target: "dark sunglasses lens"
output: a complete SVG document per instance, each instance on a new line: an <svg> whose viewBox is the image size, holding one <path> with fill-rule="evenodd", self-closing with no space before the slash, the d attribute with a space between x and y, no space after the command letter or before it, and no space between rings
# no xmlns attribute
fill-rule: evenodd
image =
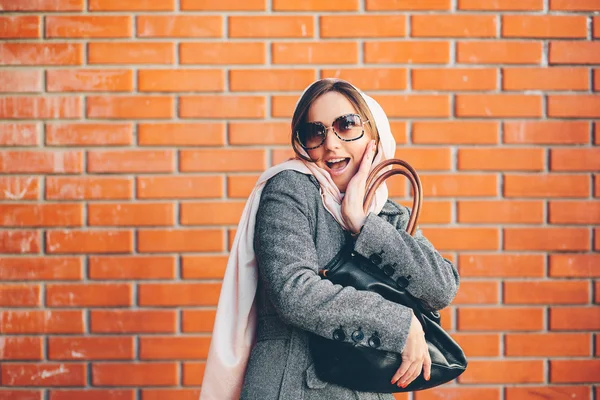
<svg viewBox="0 0 600 400"><path fill-rule="evenodd" d="M312 148L320 146L323 142L325 137L325 130L323 126L319 124L311 123L306 123L301 126L298 132L298 138L302 146L306 148Z"/></svg>
<svg viewBox="0 0 600 400"><path fill-rule="evenodd" d="M346 139L353 139L353 137L362 132L362 122L360 116L353 114L349 114L351 115L346 115L339 118L334 122L334 128L338 134Z"/></svg>

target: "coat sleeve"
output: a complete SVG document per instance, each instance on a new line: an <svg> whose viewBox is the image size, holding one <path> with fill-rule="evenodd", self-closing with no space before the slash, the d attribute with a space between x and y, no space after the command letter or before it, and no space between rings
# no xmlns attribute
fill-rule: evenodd
<svg viewBox="0 0 600 400"><path fill-rule="evenodd" d="M309 215L306 194L316 189L305 176L293 171L284 171L271 178L264 188L257 214L255 229L255 251L261 279L266 285L267 292L275 308L285 322L324 337L352 342L352 333L362 330L365 344L373 334L380 338L380 349L399 353L403 351L412 317L412 310L407 307L388 301L376 293L333 284L318 275L318 259L312 235L312 222Z"/></svg>
<svg viewBox="0 0 600 400"><path fill-rule="evenodd" d="M428 239L418 229L413 237L405 231L408 222L409 212L407 208L401 208L393 202L395 207L401 211L400 216L393 225L380 216L370 213L367 218L363 227L355 242L355 251L380 267L384 273L396 281L411 294L422 301L427 308L434 310L439 310L449 305L456 295L459 284L459 276L456 267L448 260L443 258Z"/></svg>

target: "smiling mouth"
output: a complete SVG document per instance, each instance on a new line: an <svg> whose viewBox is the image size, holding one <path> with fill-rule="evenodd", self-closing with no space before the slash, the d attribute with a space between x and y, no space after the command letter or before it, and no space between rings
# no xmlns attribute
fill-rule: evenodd
<svg viewBox="0 0 600 400"><path fill-rule="evenodd" d="M333 171L340 170L344 169L348 164L350 160L349 158L340 158L331 160L325 162L329 169Z"/></svg>

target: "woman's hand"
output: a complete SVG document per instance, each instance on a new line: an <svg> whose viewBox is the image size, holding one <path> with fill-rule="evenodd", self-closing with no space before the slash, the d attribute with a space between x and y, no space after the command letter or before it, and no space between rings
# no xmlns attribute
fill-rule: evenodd
<svg viewBox="0 0 600 400"><path fill-rule="evenodd" d="M404 388L420 375L422 368L424 371L424 376L426 380L430 380L431 368L431 359L429 353L428 348L423 329L420 322L413 314L406 344L402 356L403 361L399 369L392 378L391 383Z"/></svg>
<svg viewBox="0 0 600 400"><path fill-rule="evenodd" d="M351 232L356 234L360 231L366 220L366 215L363 209L363 204L366 191L366 183L374 157L376 148L376 143L373 139L367 146L363 155L359 169L349 182L347 186L341 209L342 209L342 216L346 224Z"/></svg>

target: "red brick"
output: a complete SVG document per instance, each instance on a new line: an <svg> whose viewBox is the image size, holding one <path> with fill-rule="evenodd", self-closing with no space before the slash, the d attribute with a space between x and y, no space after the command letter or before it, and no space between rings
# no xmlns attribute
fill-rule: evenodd
<svg viewBox="0 0 600 400"><path fill-rule="evenodd" d="M493 118L512 117L542 117L542 97L537 95L505 94L490 94L486 95L472 94L460 94L456 96L456 106L455 111L457 117L489 117Z"/></svg>
<svg viewBox="0 0 600 400"><path fill-rule="evenodd" d="M44 11L48 12L65 11L84 11L84 0L39 0L28 2L23 2L12 0L0 0L0 9L7 11Z"/></svg>
<svg viewBox="0 0 600 400"><path fill-rule="evenodd" d="M78 173L82 171L82 153L77 151L10 151L6 152L0 152L0 171L7 173Z"/></svg>
<svg viewBox="0 0 600 400"><path fill-rule="evenodd" d="M579 224L600 225L600 203L596 201L549 201L549 222L555 224Z"/></svg>
<svg viewBox="0 0 600 400"><path fill-rule="evenodd" d="M393 42L395 41L379 42L370 41L364 43L364 62L368 64L388 63L409 64L447 64L450 60L450 47L448 42L444 41L413 41Z"/></svg>
<svg viewBox="0 0 600 400"><path fill-rule="evenodd" d="M149 203L145 202L136 204L128 203L120 203L88 204L88 226L171 226L175 223L174 208L174 204L170 203Z"/></svg>
<svg viewBox="0 0 600 400"><path fill-rule="evenodd" d="M334 69L321 69L321 78L337 78L346 80L362 90L394 90L405 89L407 85L407 70L403 68L338 68Z"/></svg>
<svg viewBox="0 0 600 400"><path fill-rule="evenodd" d="M315 71L311 69L295 69L291 70L283 69L271 70L234 70L230 71L229 76L230 82L229 87L231 91L287 91L302 90L315 80Z"/></svg>
<svg viewBox="0 0 600 400"><path fill-rule="evenodd" d="M18 336L4 336L2 340L3 342L3 351L0 355L0 360L43 360L43 337L29 337L20 335ZM3 399L2 394L0 394L0 399ZM2 390L0 393L5 393Z"/></svg>
<svg viewBox="0 0 600 400"><path fill-rule="evenodd" d="M575 117L582 118L600 118L600 97L596 95L548 95L548 116L562 118L571 118Z"/></svg>
<svg viewBox="0 0 600 400"><path fill-rule="evenodd" d="M0 392L0 400L42 400L43 394L41 390L11 390L5 389ZM2 4L4 0L0 0L0 4Z"/></svg>
<svg viewBox="0 0 600 400"><path fill-rule="evenodd" d="M578 41L578 42L563 40L565 41L551 41L549 44L549 64L600 64L600 42L596 41Z"/></svg>
<svg viewBox="0 0 600 400"><path fill-rule="evenodd" d="M572 333L574 334L558 333L530 334L512 334L508 333L505 338L506 356L529 357L566 357L591 356L590 334Z"/></svg>
<svg viewBox="0 0 600 400"><path fill-rule="evenodd" d="M219 123L140 123L138 126L138 145L151 146L216 146L225 144L225 123Z"/></svg>
<svg viewBox="0 0 600 400"><path fill-rule="evenodd" d="M87 381L87 367L85 364L65 363L49 363L37 364L25 363L21 364L15 363L1 365L2 378L3 386L58 386L84 386Z"/></svg>
<svg viewBox="0 0 600 400"><path fill-rule="evenodd" d="M359 0L273 0L272 5L273 11L359 11Z"/></svg>
<svg viewBox="0 0 600 400"><path fill-rule="evenodd" d="M7 230L3 231L0 231L0 254L13 253L11 254L39 253L40 249L40 239L39 232L31 230Z"/></svg>
<svg viewBox="0 0 600 400"><path fill-rule="evenodd" d="M174 153L170 150L96 150L88 152L88 172L122 172L170 172L174 170Z"/></svg>
<svg viewBox="0 0 600 400"><path fill-rule="evenodd" d="M225 87L224 78L224 72L221 70L206 69L196 70L185 69L181 70L170 70L161 69L157 70L140 70L138 73L139 91L144 92L193 92L206 91L210 92L223 91Z"/></svg>
<svg viewBox="0 0 600 400"><path fill-rule="evenodd" d="M457 222L461 223L472 224L542 224L544 221L544 201L524 201L496 200L480 201L482 200L464 201L457 201Z"/></svg>
<svg viewBox="0 0 600 400"><path fill-rule="evenodd" d="M45 129L45 142L47 146L106 146L113 145L118 146L131 145L133 141L133 125L129 123L103 123L99 124L81 123L47 123Z"/></svg>
<svg viewBox="0 0 600 400"><path fill-rule="evenodd" d="M48 337L48 360L132 360L135 355L133 337Z"/></svg>
<svg viewBox="0 0 600 400"><path fill-rule="evenodd" d="M585 16L533 15L502 15L502 36L507 37L530 38L586 38L587 34L587 21Z"/></svg>
<svg viewBox="0 0 600 400"><path fill-rule="evenodd" d="M511 144L584 144L589 143L589 122L585 121L505 121L503 126L504 134L504 143Z"/></svg>
<svg viewBox="0 0 600 400"><path fill-rule="evenodd" d="M50 15L45 17L45 38L127 38L132 36L132 19L128 16L91 16L87 15L69 16L54 16Z"/></svg>
<svg viewBox="0 0 600 400"><path fill-rule="evenodd" d="M324 41L320 42L277 42L272 44L272 64L279 64L294 65L301 64L354 64L358 62L358 44L353 42L341 42Z"/></svg>
<svg viewBox="0 0 600 400"><path fill-rule="evenodd" d="M206 172L251 172L249 171L262 172L265 168L265 151L256 149L249 150L235 149L214 149L210 150L180 150L180 171L185 172L199 171Z"/></svg>
<svg viewBox="0 0 600 400"><path fill-rule="evenodd" d="M88 92L125 92L133 90L133 72L130 70L106 69L62 69L60 70L50 70L46 71L46 89L50 92L77 92L81 91Z"/></svg>
<svg viewBox="0 0 600 400"><path fill-rule="evenodd" d="M542 277L545 275L544 256L540 255L516 254L465 254L459 256L457 267L462 277L488 277L507 278Z"/></svg>
<svg viewBox="0 0 600 400"><path fill-rule="evenodd" d="M550 7L549 7L551 11L600 11L600 6L596 0L580 0L574 3L569 0L550 0Z"/></svg>
<svg viewBox="0 0 600 400"><path fill-rule="evenodd" d="M594 17L593 20L592 24L593 26L593 37L596 38L600 38L600 17Z"/></svg>
<svg viewBox="0 0 600 400"><path fill-rule="evenodd" d="M174 359L183 360L206 359L210 342L210 337L196 337L192 336L178 337L154 337L141 337L139 345L139 354L140 360L163 360Z"/></svg>
<svg viewBox="0 0 600 400"><path fill-rule="evenodd" d="M188 11L262 11L266 10L266 0L248 0L243 3L236 0L181 0L181 10Z"/></svg>
<svg viewBox="0 0 600 400"><path fill-rule="evenodd" d="M460 285L460 289L456 297L453 301L453 304L459 305L466 304L499 304L499 286L497 282L491 281L462 281Z"/></svg>
<svg viewBox="0 0 600 400"><path fill-rule="evenodd" d="M416 121L412 123L412 143L418 144L498 144L498 122L476 121Z"/></svg>
<svg viewBox="0 0 600 400"><path fill-rule="evenodd" d="M420 174L424 196L431 197L462 197L485 196L497 196L498 192L497 185L497 176L490 174L464 174L450 175L446 174L440 175L434 175Z"/></svg>
<svg viewBox="0 0 600 400"><path fill-rule="evenodd" d="M461 331L535 331L542 330L544 325L544 310L541 306L537 308L509 307L504 306L503 308L458 308L458 329Z"/></svg>
<svg viewBox="0 0 600 400"><path fill-rule="evenodd" d="M227 198L247 198L254 187L257 181L258 177L257 175L237 175L233 176L227 176Z"/></svg>
<svg viewBox="0 0 600 400"><path fill-rule="evenodd" d="M423 15L415 15L411 16L411 37L496 37L496 17L492 15L460 15L462 14L448 15L425 14Z"/></svg>
<svg viewBox="0 0 600 400"><path fill-rule="evenodd" d="M379 95L373 97L378 101L389 117L450 117L450 97L446 95L405 95L401 96L393 95Z"/></svg>
<svg viewBox="0 0 600 400"><path fill-rule="evenodd" d="M83 317L83 311L68 310L54 311L47 310L17 311L13 310L0 312L0 333L9 334L42 334L75 333L80 334L84 332Z"/></svg>
<svg viewBox="0 0 600 400"><path fill-rule="evenodd" d="M506 175L504 179L504 197L536 197L540 198L547 197L553 198L558 197L568 197L572 198L581 197L588 197L590 193L590 184L588 175L576 174L562 175L564 174L546 174L542 175L536 174L521 174L517 175Z"/></svg>
<svg viewBox="0 0 600 400"><path fill-rule="evenodd" d="M183 363L183 385L187 386L194 385L201 385L203 379L205 368L205 362L192 362L188 361ZM199 396L199 392L198 394L190 394L191 400L195 399ZM163 397L157 397L150 400L159 400Z"/></svg>
<svg viewBox="0 0 600 400"><path fill-rule="evenodd" d="M212 333L214 322L216 314L216 310L205 310L201 309L195 310L188 309L182 311L182 332L189 333Z"/></svg>
<svg viewBox="0 0 600 400"><path fill-rule="evenodd" d="M503 298L505 304L587 304L589 296L589 283L584 281L569 281L559 280L557 281L512 281L504 283L504 293Z"/></svg>
<svg viewBox="0 0 600 400"><path fill-rule="evenodd" d="M600 307L550 307L549 326L550 330L562 331L587 330L600 330Z"/></svg>
<svg viewBox="0 0 600 400"><path fill-rule="evenodd" d="M142 389L141 392L144 400L160 400L168 398L168 399L191 400L195 400L199 398L200 394L200 389ZM194 385L200 385L195 383L191 383ZM203 375L203 370L201 372Z"/></svg>
<svg viewBox="0 0 600 400"><path fill-rule="evenodd" d="M46 227L69 226L81 226L83 223L83 206L79 204L8 204L0 205L0 215L4 215L3 221L0 221L0 226L23 227L29 227L42 226Z"/></svg>
<svg viewBox="0 0 600 400"><path fill-rule="evenodd" d="M366 0L365 10L370 11L392 11L396 10L400 11L433 10L450 10L451 6L450 0L430 0L425 2L417 0Z"/></svg>
<svg viewBox="0 0 600 400"><path fill-rule="evenodd" d="M108 311L102 310L90 310L90 332L97 333L175 333L177 329L177 312L174 310L112 310Z"/></svg>
<svg viewBox="0 0 600 400"><path fill-rule="evenodd" d="M154 283L141 283L139 286L139 296L138 300L140 306L212 306L217 304L221 288L221 283L174 283L170 284Z"/></svg>
<svg viewBox="0 0 600 400"><path fill-rule="evenodd" d="M551 254L549 257L549 271L548 273L550 277L578 278L600 278L600 268L595 267L600 264L600 254Z"/></svg>
<svg viewBox="0 0 600 400"><path fill-rule="evenodd" d="M482 69L471 68L467 69L412 69L412 88L416 90L468 91L481 90L493 90L497 88L497 73L495 69Z"/></svg>
<svg viewBox="0 0 600 400"><path fill-rule="evenodd" d="M93 363L91 369L92 381L92 385L97 386L172 386L178 384L178 364L175 362L162 362L126 364L124 363Z"/></svg>
<svg viewBox="0 0 600 400"><path fill-rule="evenodd" d="M221 279L223 278L228 260L227 256L197 255L184 255L181 260L181 274L183 279Z"/></svg>
<svg viewBox="0 0 600 400"><path fill-rule="evenodd" d="M50 230L46 232L46 252L51 254L72 253L78 254L89 253L128 253L133 251L133 236L132 231L122 230L69 230L65 231L59 230Z"/></svg>
<svg viewBox="0 0 600 400"><path fill-rule="evenodd" d="M138 230L138 251L142 253L181 252L208 252L212 251L217 252L224 250L224 233L222 229L183 229L179 230L173 229L153 229L149 230Z"/></svg>
<svg viewBox="0 0 600 400"><path fill-rule="evenodd" d="M78 97L56 96L50 97L0 97L0 118L5 119L75 119L81 117L81 99Z"/></svg>
<svg viewBox="0 0 600 400"><path fill-rule="evenodd" d="M167 96L87 96L86 113L87 118L102 119L168 119L174 117L174 101L173 97Z"/></svg>
<svg viewBox="0 0 600 400"><path fill-rule="evenodd" d="M78 43L12 43L6 42L0 44L0 65L80 65L83 61L83 49L82 44Z"/></svg>
<svg viewBox="0 0 600 400"><path fill-rule="evenodd" d="M598 69L594 69L593 72L593 80L594 84L593 89L595 91L600 91L600 68ZM598 29L599 33L598 32L597 37L600 37L600 16L595 20L599 21L595 24L599 27ZM597 139L596 141L597 145L599 142Z"/></svg>
<svg viewBox="0 0 600 400"><path fill-rule="evenodd" d="M544 360L514 360L470 360L469 367L458 379L458 383L514 384L519 383L540 383L544 382Z"/></svg>
<svg viewBox="0 0 600 400"><path fill-rule="evenodd" d="M31 285L17 284L11 285L3 284L0 288L0 306L7 307L34 307L40 305L40 289L39 285Z"/></svg>
<svg viewBox="0 0 600 400"><path fill-rule="evenodd" d="M39 196L39 179L32 176L25 177L15 176L0 176L0 200L28 200L37 199Z"/></svg>
<svg viewBox="0 0 600 400"><path fill-rule="evenodd" d="M41 71L33 70L6 70L4 71L0 71L0 92L10 93L9 92L27 93L42 92L42 76Z"/></svg>
<svg viewBox="0 0 600 400"><path fill-rule="evenodd" d="M250 16L235 15L228 17L229 27L228 36L231 38L307 38L314 37L314 27L313 23L314 19L312 16L294 15L296 16L272 15Z"/></svg>
<svg viewBox="0 0 600 400"><path fill-rule="evenodd" d="M503 90L587 90L589 87L589 74L587 70L582 68L554 67L552 68L505 68L502 70L503 76Z"/></svg>
<svg viewBox="0 0 600 400"><path fill-rule="evenodd" d="M600 359L593 359L591 360L550 360L550 382L555 383L581 383L600 382Z"/></svg>
<svg viewBox="0 0 600 400"><path fill-rule="evenodd" d="M252 122L230 122L228 133L229 144L234 145L253 145L257 144L266 145L285 145L289 144L291 140L289 130L289 123L285 122L261 122L256 123Z"/></svg>
<svg viewBox="0 0 600 400"><path fill-rule="evenodd" d="M105 280L135 280L158 279L174 279L176 275L176 261L174 256L154 256L150 257L140 256L90 256L89 261L88 273L90 279Z"/></svg>
<svg viewBox="0 0 600 400"><path fill-rule="evenodd" d="M180 118L213 118L218 119L241 118L263 118L265 115L265 98L262 96L216 96L208 95L204 96L180 96L179 111Z"/></svg>
<svg viewBox="0 0 600 400"><path fill-rule="evenodd" d="M497 388L462 387L438 387L423 391L415 392L415 400L453 400L457 399L466 400L500 400L501 389Z"/></svg>
<svg viewBox="0 0 600 400"><path fill-rule="evenodd" d="M450 227L446 228L423 228L424 235L435 245L438 250L495 250L499 248L499 231L495 228L479 228L463 227L459 228Z"/></svg>
<svg viewBox="0 0 600 400"><path fill-rule="evenodd" d="M543 9L543 0L458 0L458 10L465 11L540 11Z"/></svg>
<svg viewBox="0 0 600 400"><path fill-rule="evenodd" d="M498 357L500 354L500 344L501 340L499 334L479 334L465 333L459 334L453 333L452 336L461 347L467 357ZM464 399L461 396L460 399Z"/></svg>
<svg viewBox="0 0 600 400"><path fill-rule="evenodd" d="M595 175L594 178L594 189L595 187L594 193L594 197L600 197L600 175Z"/></svg>
<svg viewBox="0 0 600 400"><path fill-rule="evenodd" d="M402 15L341 15L339 16L332 15L328 16L320 16L320 38L359 38L382 37L402 37L406 36L406 17Z"/></svg>
<svg viewBox="0 0 600 400"><path fill-rule="evenodd" d="M483 148L463 148L458 150L458 170L465 170L502 171L541 171L545 169L545 149L537 148ZM508 164L507 160L512 160Z"/></svg>
<svg viewBox="0 0 600 400"><path fill-rule="evenodd" d="M39 143L38 134L38 126L34 123L22 123L18 122L16 123L0 123L0 146L34 146Z"/></svg>
<svg viewBox="0 0 600 400"><path fill-rule="evenodd" d="M117 390L109 389L111 390L94 389L72 390L74 389L62 390L54 389L50 391L50 396L49 400L77 400L81 399L90 400L135 400L136 396L136 391L132 389L130 390Z"/></svg>
<svg viewBox="0 0 600 400"><path fill-rule="evenodd" d="M79 280L83 278L82 269L82 259L74 257L19 257L17 258L2 258L0 264L0 280L7 281L17 280L18 281L43 280L47 281L56 280Z"/></svg>
<svg viewBox="0 0 600 400"><path fill-rule="evenodd" d="M105 177L99 176L77 177L73 176L67 177L62 177L46 176L46 190L45 197L49 200L81 200L118 199L131 199L133 194L132 183L132 179L125 177Z"/></svg>
<svg viewBox="0 0 600 400"><path fill-rule="evenodd" d="M0 38L13 39L19 39L36 38L40 37L40 17L33 15L18 15L14 16L8 16L0 17ZM1 5L0 4L0 9L4 10Z"/></svg>
<svg viewBox="0 0 600 400"><path fill-rule="evenodd" d="M148 38L163 37L186 38L190 37L211 38L217 38L223 35L222 24L223 26L223 19L220 15L197 16L192 16L182 15L178 16L168 15L143 15L137 17L136 23L137 25L137 37Z"/></svg>
<svg viewBox="0 0 600 400"><path fill-rule="evenodd" d="M137 196L141 199L185 198L215 198L223 196L223 177L219 176L187 176L175 176L137 177Z"/></svg>
<svg viewBox="0 0 600 400"><path fill-rule="evenodd" d="M551 386L535 386L513 387L506 387L506 400L528 400L532 398L544 398L549 400L570 399L583 399L590 398L591 388L583 386L559 386L553 385Z"/></svg>
<svg viewBox="0 0 600 400"><path fill-rule="evenodd" d="M172 64L174 61L174 43L160 42L90 42L88 45L88 64L95 64Z"/></svg>
<svg viewBox="0 0 600 400"><path fill-rule="evenodd" d="M539 64L542 59L542 43L530 41L478 41L458 42L456 45L456 57L457 63L464 64Z"/></svg>
<svg viewBox="0 0 600 400"><path fill-rule="evenodd" d="M588 229L582 228L554 228L545 227L541 228L504 228L504 250L521 250L544 251L584 251L589 250L590 233Z"/></svg>
<svg viewBox="0 0 600 400"><path fill-rule="evenodd" d="M89 10L92 11L175 11L175 0L89 0Z"/></svg>
<svg viewBox="0 0 600 400"><path fill-rule="evenodd" d="M181 43L179 50L181 64L199 64L220 65L243 64L263 64L266 59L266 48L265 43L257 42L207 42L201 43Z"/></svg>

